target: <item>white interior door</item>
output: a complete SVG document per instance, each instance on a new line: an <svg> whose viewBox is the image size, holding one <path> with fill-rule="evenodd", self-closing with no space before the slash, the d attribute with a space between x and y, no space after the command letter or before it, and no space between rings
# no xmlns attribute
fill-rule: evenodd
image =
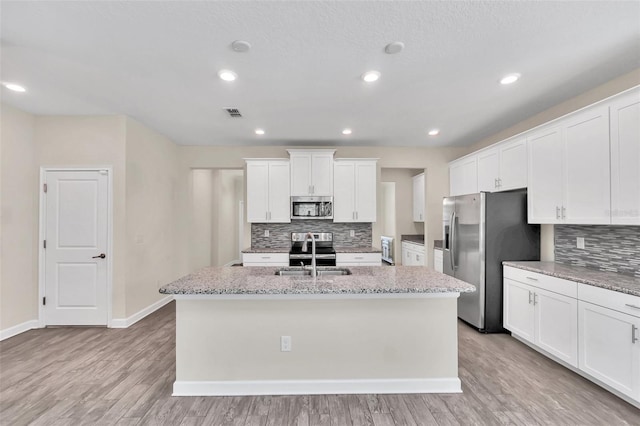
<svg viewBox="0 0 640 426"><path fill-rule="evenodd" d="M45 197L45 237L46 241L45 258L45 302L43 308L45 325L107 325L108 317L107 267L108 223L108 187L109 183L107 171L47 171L45 175L47 190Z"/></svg>

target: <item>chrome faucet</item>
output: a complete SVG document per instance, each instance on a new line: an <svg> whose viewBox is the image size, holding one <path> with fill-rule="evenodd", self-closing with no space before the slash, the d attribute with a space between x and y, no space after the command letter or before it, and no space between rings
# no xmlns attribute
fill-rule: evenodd
<svg viewBox="0 0 640 426"><path fill-rule="evenodd" d="M312 261L311 259L312 276L315 277L317 276L316 255L316 242L314 234L312 232L308 232L305 236L304 242L303 243L302 250L303 252L307 252L307 243L309 238L311 238L312 244Z"/></svg>

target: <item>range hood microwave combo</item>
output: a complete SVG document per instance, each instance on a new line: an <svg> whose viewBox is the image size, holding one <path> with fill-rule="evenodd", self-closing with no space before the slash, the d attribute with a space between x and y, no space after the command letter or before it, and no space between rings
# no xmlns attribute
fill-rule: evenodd
<svg viewBox="0 0 640 426"><path fill-rule="evenodd" d="M291 219L333 219L333 197L307 196L291 196Z"/></svg>

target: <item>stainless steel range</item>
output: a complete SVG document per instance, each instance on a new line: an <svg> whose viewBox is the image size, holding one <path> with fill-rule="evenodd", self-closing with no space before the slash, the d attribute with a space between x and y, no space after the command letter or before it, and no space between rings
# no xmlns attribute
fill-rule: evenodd
<svg viewBox="0 0 640 426"><path fill-rule="evenodd" d="M316 243L316 262L317 266L336 266L336 253L333 247L333 233L313 233ZM307 250L303 252L304 244L307 233L291 233L291 249L289 254L290 266L311 265L312 261L311 243L307 244Z"/></svg>

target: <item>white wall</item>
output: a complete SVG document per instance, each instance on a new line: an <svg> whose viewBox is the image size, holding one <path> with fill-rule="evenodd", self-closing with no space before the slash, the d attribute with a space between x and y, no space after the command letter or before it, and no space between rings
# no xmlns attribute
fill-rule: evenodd
<svg viewBox="0 0 640 426"><path fill-rule="evenodd" d="M38 306L37 260L38 222L38 173L35 164L35 116L2 104L1 113L0 156L0 330L5 330L36 319Z"/></svg>

